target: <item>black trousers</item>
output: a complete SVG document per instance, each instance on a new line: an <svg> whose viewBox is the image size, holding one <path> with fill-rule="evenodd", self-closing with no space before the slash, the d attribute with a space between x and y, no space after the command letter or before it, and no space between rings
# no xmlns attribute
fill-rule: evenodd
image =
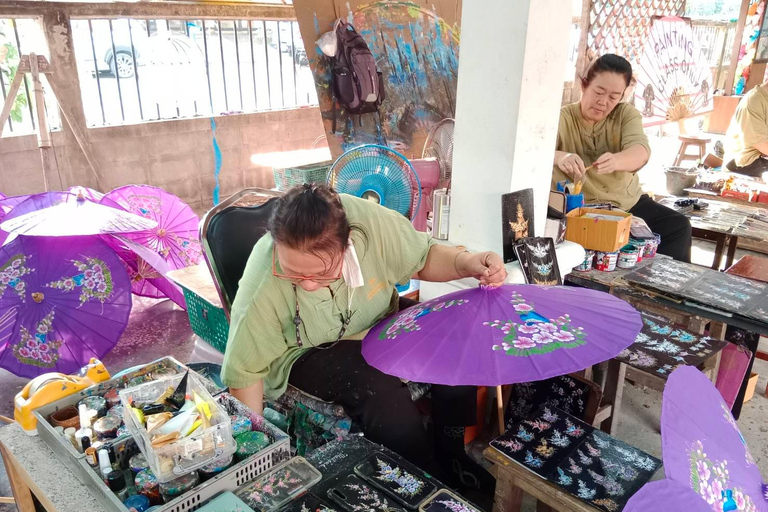
<svg viewBox="0 0 768 512"><path fill-rule="evenodd" d="M293 366L288 381L296 387L323 400L342 405L349 416L362 427L366 437L389 448L428 471L435 470L433 439L429 436L420 411L411 398L408 388L398 378L383 373L367 364L362 354L360 341L346 340L327 350L312 349L300 358ZM432 386L432 414L435 424L435 431L453 426L462 427L476 423L476 387L472 386ZM410 305L401 300L401 308Z"/></svg>
<svg viewBox="0 0 768 512"><path fill-rule="evenodd" d="M768 159L760 157L750 164L743 167L738 167L733 159L725 165L727 169L732 172L763 179L765 181L768 176Z"/></svg>
<svg viewBox="0 0 768 512"><path fill-rule="evenodd" d="M692 230L689 219L684 215L657 203L645 193L629 211L633 215L643 219L652 231L661 235L661 243L658 252L680 261L690 262L691 256Z"/></svg>

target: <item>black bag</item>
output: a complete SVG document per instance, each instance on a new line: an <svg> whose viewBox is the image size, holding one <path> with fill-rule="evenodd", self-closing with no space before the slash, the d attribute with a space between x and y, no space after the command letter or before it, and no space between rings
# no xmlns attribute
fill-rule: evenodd
<svg viewBox="0 0 768 512"><path fill-rule="evenodd" d="M336 34L338 43L336 56L332 60L333 125L333 132L336 133L336 103L349 114L356 115L371 113L378 113L379 107L385 98L385 93L382 74L377 70L375 60L365 40L355 31L354 27L340 18L336 24Z"/></svg>

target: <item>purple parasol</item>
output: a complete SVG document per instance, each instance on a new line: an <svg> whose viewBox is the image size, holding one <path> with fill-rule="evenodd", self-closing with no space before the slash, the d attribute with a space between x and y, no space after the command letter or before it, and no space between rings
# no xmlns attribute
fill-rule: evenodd
<svg viewBox="0 0 768 512"><path fill-rule="evenodd" d="M768 503L762 493L763 478L729 409L712 383L698 370L689 366L677 368L670 376L664 390L661 421L663 461L667 478L688 486L714 511L735 510L751 512L757 511L768 512ZM737 508L725 507L728 491Z"/></svg>
<svg viewBox="0 0 768 512"><path fill-rule="evenodd" d="M577 371L614 357L633 343L642 326L640 314L627 303L608 294L583 288L524 285L504 285L495 289L478 288L456 292L409 308L378 324L364 339L362 351L366 362L385 373L409 380L436 384L493 386L540 380Z"/></svg>
<svg viewBox="0 0 768 512"><path fill-rule="evenodd" d="M145 296L157 298L167 296L185 308L183 296L176 286L164 277L165 272L197 264L202 256L198 233L199 219L191 208L177 197L159 188L145 185L121 187L110 192L101 200L101 204L117 207L157 222L157 228L134 233L126 233L122 238L147 249L161 258L161 264L153 263L156 259L138 253L125 243L114 240L108 241L113 248L120 253L133 273L132 286L134 293Z"/></svg>
<svg viewBox="0 0 768 512"><path fill-rule="evenodd" d="M53 371L71 374L87 363L91 357L101 358L115 346L127 324L132 304L128 278L122 263L110 248L97 237L34 237L20 236L0 249L0 366L17 375L31 378L43 373Z"/></svg>
<svg viewBox="0 0 768 512"><path fill-rule="evenodd" d="M646 512L655 510L662 511L695 512L709 512L713 510L702 499L687 486L671 480L666 479L647 483L636 494L631 497L622 512Z"/></svg>

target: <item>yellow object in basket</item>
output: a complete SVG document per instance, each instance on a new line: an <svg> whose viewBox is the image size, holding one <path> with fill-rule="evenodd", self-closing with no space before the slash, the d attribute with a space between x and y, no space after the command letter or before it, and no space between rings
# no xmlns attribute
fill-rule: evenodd
<svg viewBox="0 0 768 512"><path fill-rule="evenodd" d="M31 380L14 399L14 418L28 435L37 435L37 421L32 413L33 410L85 389L93 385L110 379L110 375L103 364L95 358L91 358L89 364L81 369L77 375L68 375L60 373L49 373L43 374Z"/></svg>
<svg viewBox="0 0 768 512"><path fill-rule="evenodd" d="M198 411L208 419L210 419L212 415L210 405L195 392L193 396Z"/></svg>

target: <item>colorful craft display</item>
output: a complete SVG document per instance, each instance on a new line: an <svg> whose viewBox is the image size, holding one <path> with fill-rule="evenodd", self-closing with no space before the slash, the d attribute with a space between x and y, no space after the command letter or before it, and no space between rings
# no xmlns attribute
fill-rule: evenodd
<svg viewBox="0 0 768 512"><path fill-rule="evenodd" d="M765 483L758 467L729 409L710 380L695 368L686 366L676 369L669 378L664 390L661 420L662 448L666 477L688 487L714 511L735 510L750 512L768 512L768 498L763 494Z"/></svg>
<svg viewBox="0 0 768 512"><path fill-rule="evenodd" d="M115 346L127 324L132 302L129 281L122 262L104 242L94 237L38 237L20 236L0 248L0 366L19 376L31 378L46 372L75 373L93 358L100 359Z"/></svg>
<svg viewBox="0 0 768 512"><path fill-rule="evenodd" d="M594 428L558 409L542 406L538 411L527 419L515 425L503 435L491 442L491 446L506 456L579 498L598 508L610 512L615 512L623 507L629 497L651 478L661 465L661 461Z"/></svg>
<svg viewBox="0 0 768 512"><path fill-rule="evenodd" d="M436 384L492 386L540 380L577 371L615 356L633 343L642 326L640 315L629 304L606 293L575 287L542 287L530 285L504 285L495 289L479 288L457 292L413 306L381 322L369 332L363 342L362 353L369 364L385 373L409 380Z"/></svg>
<svg viewBox="0 0 768 512"><path fill-rule="evenodd" d="M240 461L245 459L267 447L270 443L270 440L268 436L262 432L250 431L241 434L235 437L237 448L235 454L236 459Z"/></svg>
<svg viewBox="0 0 768 512"><path fill-rule="evenodd" d="M134 481L137 492L149 498L151 503L156 504L162 503L162 498L160 493L159 482L155 476L151 469L145 469L137 474Z"/></svg>

